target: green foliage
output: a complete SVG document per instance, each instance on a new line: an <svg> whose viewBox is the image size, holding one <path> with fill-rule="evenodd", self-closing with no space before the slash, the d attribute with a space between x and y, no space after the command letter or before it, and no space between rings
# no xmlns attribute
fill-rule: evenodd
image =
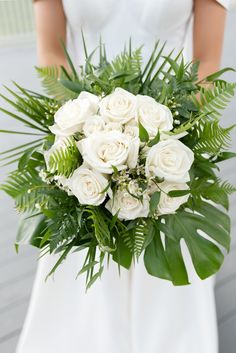
<svg viewBox="0 0 236 353"><path fill-rule="evenodd" d="M69 200L66 204L55 195L54 204L51 204L44 208L42 211L48 219L47 226L50 236L48 239L50 252L61 252L65 245L66 245L76 238L78 242L78 235L81 227L78 222L78 216L82 210L78 207L76 208L74 204L74 200ZM68 195L64 194L64 198ZM70 207L70 209L67 208Z"/></svg>
<svg viewBox="0 0 236 353"><path fill-rule="evenodd" d="M73 137L68 137L65 141L64 143L65 145L57 149L50 154L49 160L48 165L49 163L49 168L52 173L57 173L57 175L61 175L64 176L69 177L78 166L80 159L80 155L74 139Z"/></svg>
<svg viewBox="0 0 236 353"><path fill-rule="evenodd" d="M36 150L42 146L44 139L40 138L28 143L25 143L5 151L1 152L0 155L1 156L0 161L4 163L2 166L17 162L21 160L27 156L32 155ZM21 166L22 165L18 166L21 167Z"/></svg>
<svg viewBox="0 0 236 353"><path fill-rule="evenodd" d="M150 202L150 214L151 216L154 215L155 212L157 208L158 204L160 200L161 191L160 193L160 191L156 191L151 195Z"/></svg>
<svg viewBox="0 0 236 353"><path fill-rule="evenodd" d="M196 272L201 279L205 279L217 272L222 264L224 257L219 245L224 247L228 252L230 245L230 221L227 215L210 204L202 201L199 206L195 206L194 212L182 210L173 215L164 216L165 223L156 222L156 226L165 236L165 249L159 235L155 234L155 244L151 243L145 252L145 263L148 273L154 276L171 280L174 285L184 285L189 283L187 272L185 265L185 260L180 247L180 240L184 239L193 262ZM176 265L178 261L177 267L172 266L174 260ZM214 219L214 222L209 222L209 219ZM174 253L177 258L172 258ZM205 237L205 233L209 238Z"/></svg>
<svg viewBox="0 0 236 353"><path fill-rule="evenodd" d="M106 58L101 42L100 44L100 61L98 66L93 65L91 62L92 55L88 58L86 63L91 68L93 68L92 73L91 70L87 73L87 78L90 83L93 90L95 92L98 94L104 92L107 94L114 90L117 87L121 87L130 91L135 94L139 93L140 84L141 66L142 62L141 47L131 52L129 52L125 49L121 54L117 56L109 63Z"/></svg>
<svg viewBox="0 0 236 353"><path fill-rule="evenodd" d="M150 220L142 219L139 219L132 221L128 224L127 229L124 233L121 234L125 244L133 255L134 256L138 259L142 252L145 248L151 241L153 237L153 226L151 221Z"/></svg>
<svg viewBox="0 0 236 353"><path fill-rule="evenodd" d="M213 82L217 79L223 74L226 72L227 72L231 71L236 72L236 70L232 68L228 67L227 67L225 68L224 68L212 74L207 76L204 80L204 81L209 82Z"/></svg>
<svg viewBox="0 0 236 353"><path fill-rule="evenodd" d="M109 228L106 221L106 215L100 208L96 207L87 207L86 210L90 215L89 215L88 219L91 219L93 223L92 222L92 226L94 229L94 234L97 241L100 249L104 252L110 252L114 250L115 249L113 244L112 243L112 239Z"/></svg>
<svg viewBox="0 0 236 353"><path fill-rule="evenodd" d="M99 259L96 259L97 253L96 249L96 245L93 243L91 243L88 249L86 258L85 259L84 263L81 270L79 271L78 276L84 273L86 273L86 290L87 290L94 284L97 279L101 277L104 267L103 265L105 256L103 252L100 253ZM98 264L99 268L96 273L95 271L95 266L96 268Z"/></svg>
<svg viewBox="0 0 236 353"><path fill-rule="evenodd" d="M67 77L62 70L55 66L51 66L47 67L37 67L36 69L39 76L42 80L42 84L45 90L46 94L50 95L48 96L53 96L56 100L61 101L59 100L71 99L76 97L76 94L71 90L70 90L63 85L61 81L65 80L65 82L68 77ZM71 81L71 79L68 80Z"/></svg>
<svg viewBox="0 0 236 353"><path fill-rule="evenodd" d="M4 191L15 200L16 209L20 212L25 212L30 211L37 210L36 204L47 204L47 191L48 185L42 182L42 181L39 177L38 172L34 169L27 168L29 169L22 171L17 170L10 173L5 183L0 186L0 189Z"/></svg>
<svg viewBox="0 0 236 353"><path fill-rule="evenodd" d="M222 181L218 178L207 177L205 176L200 179L196 179L190 184L191 192L194 203L202 202L201 201L202 196L205 200L209 200L224 207L227 211L229 208L229 195L236 191L236 188L227 181Z"/></svg>
<svg viewBox="0 0 236 353"><path fill-rule="evenodd" d="M182 255L180 245L179 243L167 237L166 236L165 243L165 248L161 238L160 232L156 226L155 228L155 234L152 242L148 246L145 251L144 258L144 262L147 272L152 276L171 281L174 285L178 285L189 284L188 276L187 273Z"/></svg>
<svg viewBox="0 0 236 353"><path fill-rule="evenodd" d="M220 116L219 110L225 109L233 95L234 95L234 91L236 86L236 83L228 83L224 81L215 81L213 88L200 88L199 95L199 100L193 92L192 95L192 99L195 105L203 112L207 113L211 117L216 118Z"/></svg>
<svg viewBox="0 0 236 353"><path fill-rule="evenodd" d="M28 131L0 130L1 133L16 134L20 134L30 136L36 136L36 139L12 148L8 150L1 152L0 155L2 155L1 161L4 161L4 165L19 162L23 158L30 160L35 151L38 151L50 134L49 126L54 122L54 113L59 107L57 103L54 100L27 90L14 83L19 92L16 92L6 87L6 89L13 98L0 94L0 95L16 112L16 113L0 107L0 111L4 113L7 116L19 122L28 128ZM32 168L32 161L30 161L29 167Z"/></svg>
<svg viewBox="0 0 236 353"><path fill-rule="evenodd" d="M46 222L46 218L44 215L40 214L36 214L32 216L25 214L24 218L22 217L19 224L16 239L16 244L18 248L22 243L24 244L28 243L34 246L39 247L40 247L42 237L45 232L45 230L47 226Z"/></svg>
<svg viewBox="0 0 236 353"><path fill-rule="evenodd" d="M148 142L149 140L149 135L147 131L141 123L139 121L139 135L140 141L144 142Z"/></svg>
<svg viewBox="0 0 236 353"><path fill-rule="evenodd" d="M49 133L48 124L51 122L49 118L52 116L51 109L52 111L52 106L48 107L42 104L41 99L37 99L32 95L28 93L29 92L18 85L16 83L15 86L19 89L20 93L15 92L9 88L5 87L8 92L12 95L12 99L8 98L8 97L1 94L0 95L5 101L20 113L20 115L15 114L10 111L0 108L0 110L9 116L25 124L28 128L36 130L41 133Z"/></svg>
<svg viewBox="0 0 236 353"><path fill-rule="evenodd" d="M233 127L224 128L219 125L220 111L227 106L234 93L236 85L219 79L221 75L231 69L225 68L198 82L198 74L199 62L186 64L182 56L182 52L177 53L173 50L167 54L165 44L156 43L145 66L142 61L142 47L133 50L130 39L128 48L111 60L108 60L105 47L101 40L98 47L89 54L83 32L82 37L85 55L85 64L77 71L64 45L63 48L69 69L62 67L36 68L46 91L51 98L25 89L14 83L17 92L7 88L8 96L0 95L15 111L0 108L1 112L26 126L26 131L0 130L1 133L36 135L36 139L12 148L1 153L1 162L6 164L18 162L17 170L12 172L1 188L15 200L17 210L26 214L20 225L16 247L26 236L30 243L42 249L42 256L47 253L59 253L60 257L49 273L50 276L72 251L87 250L87 255L79 275L86 274L87 289L102 275L105 258L112 259L119 265L129 269L133 260L138 260L143 252L145 265L149 274L171 281L175 285L183 285L189 283L184 254L182 253L181 242L185 241L198 276L203 279L215 273L221 266L223 259L222 247L228 251L230 244L229 230L230 224L228 215L217 208L216 203L228 211L229 205L229 195L236 191L235 187L217 176L219 162L234 157L236 153L225 151L230 146L230 133ZM51 173L45 183L39 176L39 170L45 170L44 152L49 150L54 142L54 137L49 128L54 122L55 113L65 101L75 98L82 90L103 96L112 92L117 87L121 87L135 94L144 94L169 107L174 117L174 127L169 136L185 133L181 138L184 144L194 151L195 157L190 173L189 190L171 191L168 196L175 197L190 193L188 201L174 214L156 217L155 211L160 198L160 192L156 192L151 196L149 217L126 221L118 220L118 214L111 216L104 206L106 201L98 207L80 205L76 197L70 196L56 184L53 174L69 177L82 161L76 143L80 136L76 135L65 140L65 146L50 150L48 165ZM151 141L145 128L139 123L139 136L144 145L150 147L158 143L161 137L159 132ZM207 88L201 87L201 82L211 82L213 87ZM146 184L140 175L139 186L145 190ZM99 61L94 63L95 51L99 49ZM114 178L118 177L120 172L114 167ZM134 169L130 177L136 177Z"/></svg>
<svg viewBox="0 0 236 353"><path fill-rule="evenodd" d="M131 89L134 94L138 92L139 85L136 84L140 81L141 70L142 60L141 47L131 52L127 52L126 50L115 58L111 63L110 68L110 75L109 79L115 87L123 86Z"/></svg>
<svg viewBox="0 0 236 353"><path fill-rule="evenodd" d="M223 128L219 126L219 122L217 120L201 122L197 125L196 131L197 135L196 139L196 143L194 147L194 153L200 153L217 154L221 151L228 148L230 145L231 139L230 134L231 130L235 127L234 125L227 128Z"/></svg>

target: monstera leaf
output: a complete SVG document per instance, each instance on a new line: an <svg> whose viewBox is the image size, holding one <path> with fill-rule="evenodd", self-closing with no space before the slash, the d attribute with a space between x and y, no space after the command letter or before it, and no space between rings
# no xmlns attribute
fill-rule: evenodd
<svg viewBox="0 0 236 353"><path fill-rule="evenodd" d="M165 223L156 222L156 226L158 230L151 244L146 248L144 258L145 265L148 273L154 276L170 280L176 285L183 285L189 283L187 272L185 265L183 256L180 245L180 240L184 239L190 253L195 270L200 278L204 279L212 275L218 271L222 264L224 256L220 248L220 246L229 251L230 245L230 220L228 216L213 205L203 201L199 206L195 206L195 210L194 214L191 210L181 210L175 214L164 217ZM165 235L165 248L161 243L160 232Z"/></svg>

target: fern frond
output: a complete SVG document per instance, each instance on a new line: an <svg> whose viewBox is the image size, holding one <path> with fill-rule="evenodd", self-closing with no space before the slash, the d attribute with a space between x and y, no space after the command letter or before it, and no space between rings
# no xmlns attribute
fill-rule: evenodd
<svg viewBox="0 0 236 353"><path fill-rule="evenodd" d="M55 216L57 222L55 222L55 219L50 219L48 222L48 230L49 228L51 234L50 237L50 252L53 252L59 246L60 246L65 243L74 239L78 233L79 230L78 223L75 216L68 213L67 214L65 218L65 212L60 212L60 210L57 210L57 216Z"/></svg>
<svg viewBox="0 0 236 353"><path fill-rule="evenodd" d="M197 153L202 153L217 154L223 149L227 149L230 145L231 140L230 133L234 126L227 128L223 128L219 126L219 122L217 121L207 121L199 124L197 130L198 140L194 147L194 151Z"/></svg>
<svg viewBox="0 0 236 353"><path fill-rule="evenodd" d="M114 78L125 75L126 77L125 82L127 82L135 78L140 75L142 60L141 47L130 53L126 51L115 57L115 58L111 63L111 68L112 70L110 78Z"/></svg>
<svg viewBox="0 0 236 353"><path fill-rule="evenodd" d="M235 192L236 192L236 187L227 181L223 181L219 186L226 194L230 195Z"/></svg>
<svg viewBox="0 0 236 353"><path fill-rule="evenodd" d="M206 114L202 114L193 119L190 119L174 129L173 132L166 134L173 135L177 135L189 130L196 124L206 116Z"/></svg>
<svg viewBox="0 0 236 353"><path fill-rule="evenodd" d="M146 227L147 225L146 221L144 219L140 219L137 223L134 233L134 255L135 253L137 260L141 254L143 250L147 231Z"/></svg>
<svg viewBox="0 0 236 353"><path fill-rule="evenodd" d="M47 94L54 97L55 99L59 101L63 101L75 98L77 96L76 93L71 91L64 86L60 81L60 80L65 79L67 79L63 73L58 67L54 66L51 66L47 67L36 67L39 76L42 80L42 84L45 90L46 94Z"/></svg>
<svg viewBox="0 0 236 353"><path fill-rule="evenodd" d="M228 182L226 181L222 182L218 179L217 181L211 184L209 182L207 186L202 192L203 197L223 206L227 211L229 208L229 195L230 195L236 191L236 188Z"/></svg>
<svg viewBox="0 0 236 353"><path fill-rule="evenodd" d="M135 81L140 81L141 69L142 62L141 47L132 52L131 54L126 51L122 52L120 55L116 56L114 60L111 62L110 66L107 66L107 70L106 74L110 73L109 74L109 80L113 88L120 86L126 88L132 89L132 93L138 93L139 85L135 84ZM132 82L132 85L128 85Z"/></svg>
<svg viewBox="0 0 236 353"><path fill-rule="evenodd" d="M52 173L57 172L58 175L69 177L77 167L78 165L80 155L74 139L73 137L69 137L64 140L64 146L60 147L50 154L49 159L49 169Z"/></svg>
<svg viewBox="0 0 236 353"><path fill-rule="evenodd" d="M145 244L148 231L148 228L147 223L145 219L138 219L138 220L134 222L134 227L130 230L127 232L122 233L122 237L124 241L124 242L131 252L134 257L135 255L136 259L138 259L144 249Z"/></svg>
<svg viewBox="0 0 236 353"><path fill-rule="evenodd" d="M90 214L89 219L91 219L93 223L94 233L96 239L98 243L100 249L104 252L110 252L115 250L113 245L111 236L106 220L105 213L100 208L96 207L87 207L86 209L89 214Z"/></svg>
<svg viewBox="0 0 236 353"><path fill-rule="evenodd" d="M228 104L233 96L236 85L235 83L230 83L218 81L214 83L214 87L209 89L201 88L200 90L199 99L197 99L196 94L192 91L192 99L195 105L203 112L208 113L208 115L214 118L219 118L220 114L218 110L224 110Z"/></svg>
<svg viewBox="0 0 236 353"><path fill-rule="evenodd" d="M23 212L37 210L37 204L41 205L46 203L48 197L46 193L46 189L49 188L49 185L43 183L39 176L37 171L33 169L28 168L27 171L15 171L11 173L5 183L0 186L0 189L4 191L15 200L16 207L19 212Z"/></svg>

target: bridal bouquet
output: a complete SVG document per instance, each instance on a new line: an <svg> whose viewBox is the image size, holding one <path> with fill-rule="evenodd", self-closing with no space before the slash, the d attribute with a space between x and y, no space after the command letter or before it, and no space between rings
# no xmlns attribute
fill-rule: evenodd
<svg viewBox="0 0 236 353"><path fill-rule="evenodd" d="M233 95L236 84L227 82L219 78L224 72L233 69L227 68L198 81L198 62L185 64L180 52L176 57L172 52L164 57L164 47L157 42L147 63L143 65L141 48L132 50L130 41L129 49L125 50L110 62L107 58L104 45L100 42L98 63L93 63L94 50L89 56L84 43L86 62L77 72L65 48L69 68L61 67L36 68L42 78L47 96L25 89L16 84L17 92L7 88L12 97L1 95L17 112L0 108L2 112L26 125L27 131L0 131L4 133L38 135L36 139L4 152L3 160L10 158L7 164L17 162L16 170L12 171L1 189L14 198L17 210L25 215L20 225L16 243L17 248L22 241L27 241L41 249L41 253L59 253L59 259L48 275L53 273L70 252L87 251L84 264L79 274L86 273L87 287L91 286L101 275L107 258L128 269L133 261L138 259L142 253L147 273L153 276L172 281L173 285L184 285L190 283L181 247L182 238L186 244L196 271L200 279L205 279L218 271L224 259L224 250L230 251L230 220L227 214L229 194L235 191L235 187L220 179L217 173L221 162L236 155L228 151L232 127L220 127L220 110L224 109Z"/></svg>

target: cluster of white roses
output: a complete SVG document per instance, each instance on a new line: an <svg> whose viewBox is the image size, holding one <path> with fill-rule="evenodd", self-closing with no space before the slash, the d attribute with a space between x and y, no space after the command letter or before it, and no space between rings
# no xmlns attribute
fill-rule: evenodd
<svg viewBox="0 0 236 353"><path fill-rule="evenodd" d="M114 92L104 97L99 97L87 92L82 92L77 99L71 100L64 104L55 114L55 124L49 128L56 136L55 143L50 150L45 153L45 160L48 161L51 153L57 149L66 146L65 140L72 135L80 136L77 142L77 146L83 159L83 164L76 169L69 179L61 178L61 184L69 189L72 194L76 196L81 204L98 206L108 199L105 206L114 216L118 211L118 217L123 220L129 220L141 217L148 217L150 198L155 191L161 190L160 200L157 207L156 216L175 212L181 205L187 201L188 196L170 197L167 193L172 190L188 190L189 170L193 162L194 156L193 152L178 139L169 136L167 132L173 130L173 117L169 108L157 102L151 97L143 95L135 95L121 88L116 88ZM152 140L160 132L160 141L151 147L144 146L139 137L139 121L146 130ZM144 191L140 190L137 180L133 179L129 171L137 169L142 169L147 185ZM120 178L116 179L116 192L109 186L115 170L119 172L121 176L128 175L126 179L126 188ZM143 152L145 162L140 166L140 156ZM158 184L153 182L154 178L164 179Z"/></svg>

